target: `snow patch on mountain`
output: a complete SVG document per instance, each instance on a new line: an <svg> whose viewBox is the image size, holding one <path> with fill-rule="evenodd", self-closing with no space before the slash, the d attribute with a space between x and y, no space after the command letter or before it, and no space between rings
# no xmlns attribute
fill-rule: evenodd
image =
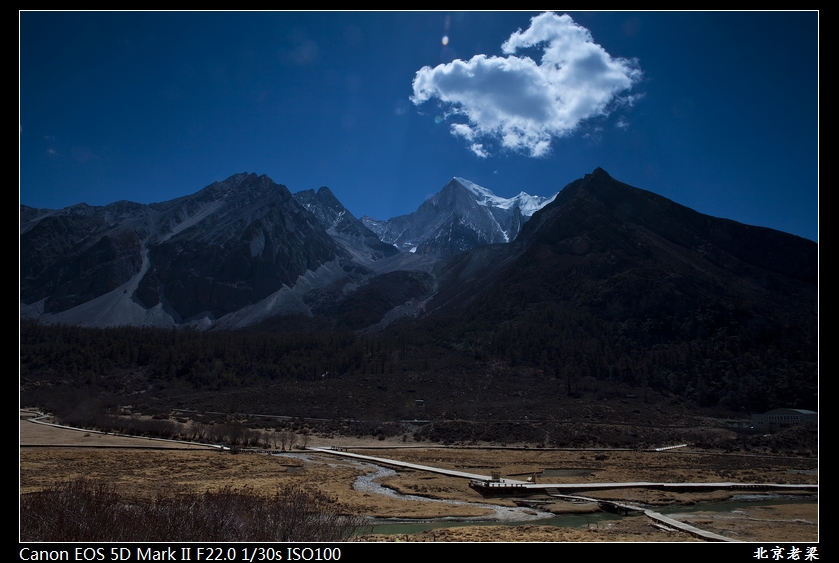
<svg viewBox="0 0 839 563"><path fill-rule="evenodd" d="M384 221L362 216L362 222L384 242L395 246L403 252L444 257L487 244L508 243L515 239L524 223L537 211L552 201L555 196L549 197L533 196L523 192L512 198L499 197L490 190L463 178L454 177L442 190L421 204L416 212Z"/></svg>
<svg viewBox="0 0 839 563"><path fill-rule="evenodd" d="M491 191L470 181L460 177L453 178L476 196L479 205L507 210L511 210L517 207L521 210L522 215L529 218L534 213L554 200L557 194L549 197L536 196L532 196L523 191L511 198L504 198L496 195Z"/></svg>

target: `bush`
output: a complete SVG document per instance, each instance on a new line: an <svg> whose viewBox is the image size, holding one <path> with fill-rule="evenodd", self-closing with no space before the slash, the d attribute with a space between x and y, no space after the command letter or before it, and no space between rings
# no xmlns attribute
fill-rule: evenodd
<svg viewBox="0 0 839 563"><path fill-rule="evenodd" d="M306 490L296 486L288 486L271 497L262 497L247 491L238 491L228 487L216 492L160 495L152 499L133 499L129 502L118 494L114 487L104 482L80 479L51 487L41 492L20 495L21 534L21 541L347 541L363 526L362 517L345 514L337 503L319 491Z"/></svg>

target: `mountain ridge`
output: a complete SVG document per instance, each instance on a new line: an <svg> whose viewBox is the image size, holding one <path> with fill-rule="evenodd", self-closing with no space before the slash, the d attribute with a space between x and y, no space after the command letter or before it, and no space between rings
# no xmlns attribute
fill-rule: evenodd
<svg viewBox="0 0 839 563"><path fill-rule="evenodd" d="M599 167L549 198L520 195L504 199L467 180L455 177L413 214L392 219L387 228L404 235L401 254L348 211L327 187L293 193L264 175L240 173L181 198L153 204L117 202L97 208L81 204L60 210L42 210L21 206L21 316L92 326L136 325L241 328L276 316L293 314L326 319L317 326L382 328L394 320L449 313L483 301L490 311L504 307L531 308L540 303L554 303L563 290L567 299L614 311L645 311L629 298L661 290L673 304L699 299L701 295L727 294L728 301L745 299L795 302L796 295L817 282L818 244L793 235L707 216L655 194L620 183ZM348 317L355 303L367 303L366 327ZM373 303L379 295L386 310ZM398 288L401 283L411 284L411 291Z"/></svg>

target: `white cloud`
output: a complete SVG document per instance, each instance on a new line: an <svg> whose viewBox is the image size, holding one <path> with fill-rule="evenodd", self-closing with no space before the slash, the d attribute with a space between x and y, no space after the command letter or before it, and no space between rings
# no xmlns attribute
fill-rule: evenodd
<svg viewBox="0 0 839 563"><path fill-rule="evenodd" d="M412 102L417 106L435 97L449 106L449 114L464 117L466 122L452 124L451 133L468 141L472 151L482 158L489 155L486 144L478 140L495 140L504 147L539 157L549 153L552 139L571 134L584 119L599 115L605 115L616 102L631 106L635 98L620 95L631 88L642 77L636 61L612 57L599 45L595 44L589 31L575 23L569 16L547 12L533 18L527 30L514 32L501 48L507 57L477 55L468 61L457 60L432 68L427 66L419 70L414 77ZM526 56L514 56L517 50L542 45L543 53L540 64Z"/></svg>

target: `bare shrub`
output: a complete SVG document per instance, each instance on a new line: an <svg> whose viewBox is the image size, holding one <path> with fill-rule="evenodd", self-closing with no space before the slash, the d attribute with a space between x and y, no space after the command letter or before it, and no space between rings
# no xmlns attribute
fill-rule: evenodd
<svg viewBox="0 0 839 563"><path fill-rule="evenodd" d="M263 497L246 490L240 491L228 487L216 492L159 495L155 498L124 499L108 483L81 479L54 486L44 491L21 495L21 540L26 541L342 541L350 539L362 526L364 521L361 517L347 514L335 501L317 490L308 490L295 486L286 487L271 497Z"/></svg>
<svg viewBox="0 0 839 563"><path fill-rule="evenodd" d="M287 431L283 431L279 433L280 443L284 452L289 445L289 449L292 447L294 439L293 433Z"/></svg>
<svg viewBox="0 0 839 563"><path fill-rule="evenodd" d="M25 541L99 541L118 519L130 518L131 514L119 501L119 497L112 486L104 482L94 482L80 479L56 486L42 492L21 495L21 539Z"/></svg>

